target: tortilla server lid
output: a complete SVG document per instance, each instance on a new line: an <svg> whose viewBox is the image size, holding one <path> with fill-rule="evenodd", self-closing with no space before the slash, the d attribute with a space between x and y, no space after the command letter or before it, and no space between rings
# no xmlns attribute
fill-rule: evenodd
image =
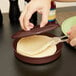
<svg viewBox="0 0 76 76"><path fill-rule="evenodd" d="M13 37L11 38L16 39L29 36L33 35L37 35L43 33L50 31L58 27L58 24L56 23L50 23L46 24L46 26L41 28L38 26L40 25L34 26L34 28L29 31L25 31L23 30L19 31L11 36Z"/></svg>

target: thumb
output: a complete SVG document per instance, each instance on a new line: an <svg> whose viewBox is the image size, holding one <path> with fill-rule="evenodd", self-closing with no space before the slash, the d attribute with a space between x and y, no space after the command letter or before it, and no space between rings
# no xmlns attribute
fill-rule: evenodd
<svg viewBox="0 0 76 76"><path fill-rule="evenodd" d="M48 22L48 17L49 13L48 12L50 11L46 10L43 10L42 13L42 18L41 22L40 27L44 27Z"/></svg>
<svg viewBox="0 0 76 76"><path fill-rule="evenodd" d="M71 40L70 43L71 46L76 46L76 38L75 38Z"/></svg>

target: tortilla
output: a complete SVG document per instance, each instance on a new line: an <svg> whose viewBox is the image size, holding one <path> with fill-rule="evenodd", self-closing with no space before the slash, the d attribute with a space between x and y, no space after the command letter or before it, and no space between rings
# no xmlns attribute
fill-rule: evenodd
<svg viewBox="0 0 76 76"><path fill-rule="evenodd" d="M47 36L44 36L44 35L33 35L33 36L25 37L20 39L20 40L18 41L18 43L17 43L17 53L18 53L24 56L30 56L30 57L45 57L45 56L50 56L50 55L53 55L56 52L56 45L49 45L49 42L51 42L51 38ZM51 44L51 43L50 44Z"/></svg>

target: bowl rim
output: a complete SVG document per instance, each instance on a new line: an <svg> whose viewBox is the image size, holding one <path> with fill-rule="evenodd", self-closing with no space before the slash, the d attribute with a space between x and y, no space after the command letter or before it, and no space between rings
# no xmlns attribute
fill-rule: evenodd
<svg viewBox="0 0 76 76"><path fill-rule="evenodd" d="M21 39L19 38L19 39L15 39L13 43L14 53L17 59L18 58L20 60L27 63L32 63L32 64L44 64L45 63L51 62L55 60L61 55L61 49L62 49L62 46L63 44L62 43L57 44L57 50L55 54L50 56L40 57L39 58L38 57L29 57L29 56L23 56L23 55L21 55L21 54L17 53L16 46L19 39ZM50 33L44 33L39 35L45 35L50 37L53 37L57 35L54 35ZM38 62L38 61L41 61L41 62ZM41 61L42 59L43 61ZM51 59L51 58L53 58ZM37 60L39 60L37 61Z"/></svg>

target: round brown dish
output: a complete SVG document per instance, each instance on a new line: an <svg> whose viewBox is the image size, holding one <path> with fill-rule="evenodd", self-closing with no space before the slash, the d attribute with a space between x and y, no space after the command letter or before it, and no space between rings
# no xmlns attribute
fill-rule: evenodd
<svg viewBox="0 0 76 76"><path fill-rule="evenodd" d="M59 43L57 46L57 50L55 54L50 56L38 58L34 58L26 56L21 55L18 53L17 53L16 49L17 43L19 39L15 39L17 40L14 40L13 47L14 45L14 53L17 58L22 61L25 62L33 64L42 64L50 62L56 60L59 56L60 58L62 46L62 43ZM49 33L44 33L46 34L40 34L42 35L46 35L51 37L55 36Z"/></svg>

